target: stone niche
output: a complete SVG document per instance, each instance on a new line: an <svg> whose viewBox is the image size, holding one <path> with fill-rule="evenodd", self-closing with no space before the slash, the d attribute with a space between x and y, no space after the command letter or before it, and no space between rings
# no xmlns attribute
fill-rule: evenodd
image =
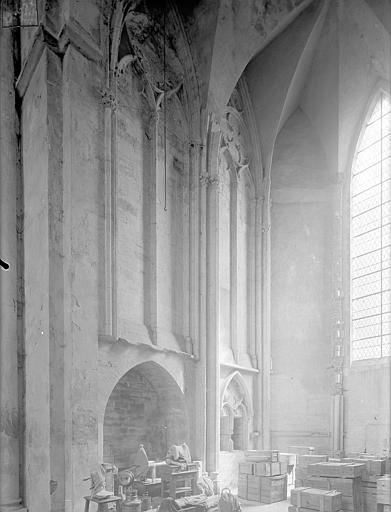
<svg viewBox="0 0 391 512"><path fill-rule="evenodd" d="M104 444L103 449L105 462L111 462L122 468L130 466L140 444L144 445L149 460L164 460L168 448L173 444L188 442L188 417L183 394L173 377L159 365L153 362L145 362L130 369L116 384L109 398L105 411L103 437Z"/></svg>
<svg viewBox="0 0 391 512"><path fill-rule="evenodd" d="M252 409L248 391L245 383L239 372L235 372L226 382L223 389L220 419L220 451L244 450L248 449L249 439L249 423Z"/></svg>

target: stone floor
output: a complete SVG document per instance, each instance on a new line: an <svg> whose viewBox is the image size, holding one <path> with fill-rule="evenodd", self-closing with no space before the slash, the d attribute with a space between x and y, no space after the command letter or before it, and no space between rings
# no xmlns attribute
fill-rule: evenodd
<svg viewBox="0 0 391 512"><path fill-rule="evenodd" d="M261 504L256 502L240 499L241 507L243 512L287 512L289 503L285 499L285 501L278 502L271 504Z"/></svg>

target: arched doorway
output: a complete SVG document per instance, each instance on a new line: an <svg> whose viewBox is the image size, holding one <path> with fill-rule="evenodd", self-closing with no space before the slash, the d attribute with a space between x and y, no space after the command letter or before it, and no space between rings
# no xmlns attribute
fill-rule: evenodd
<svg viewBox="0 0 391 512"><path fill-rule="evenodd" d="M149 459L154 460L163 460L170 445L188 442L188 417L183 393L172 376L163 368L155 362L145 362L134 367L122 376L113 389L108 400L105 410L103 432L103 453L105 461L115 463L119 468L129 467L134 456L139 448L139 444L143 444Z"/></svg>

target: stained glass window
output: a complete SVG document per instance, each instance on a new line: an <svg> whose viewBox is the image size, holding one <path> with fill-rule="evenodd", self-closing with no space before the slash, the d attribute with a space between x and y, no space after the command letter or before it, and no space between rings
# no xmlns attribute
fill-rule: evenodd
<svg viewBox="0 0 391 512"><path fill-rule="evenodd" d="M391 186L390 177L391 165L390 161L391 121L390 97L382 92L364 128L354 161L351 179L351 226L350 253L351 263L350 268L351 278L351 360L360 360L385 357L391 355L390 347L391 343L390 326L391 315L390 304L391 275L390 270L391 263L390 250L390 196Z"/></svg>

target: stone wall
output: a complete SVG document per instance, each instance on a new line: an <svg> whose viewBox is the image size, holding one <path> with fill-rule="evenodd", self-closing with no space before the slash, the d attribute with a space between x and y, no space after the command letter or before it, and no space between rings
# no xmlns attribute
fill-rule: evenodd
<svg viewBox="0 0 391 512"><path fill-rule="evenodd" d="M145 376L142 370L134 368L122 377L111 393L105 412L103 431L103 451L105 461L112 462L121 467L130 467L132 459L139 448L139 444L143 444L149 459L154 460L164 460L167 450L172 443L177 444L188 441L186 429L187 421L187 414L184 408L183 399L178 391L177 398L177 403L173 405L174 397L169 398L169 406L165 406L165 397L172 392L171 386L167 385L164 379L160 380L157 387L153 386Z"/></svg>

